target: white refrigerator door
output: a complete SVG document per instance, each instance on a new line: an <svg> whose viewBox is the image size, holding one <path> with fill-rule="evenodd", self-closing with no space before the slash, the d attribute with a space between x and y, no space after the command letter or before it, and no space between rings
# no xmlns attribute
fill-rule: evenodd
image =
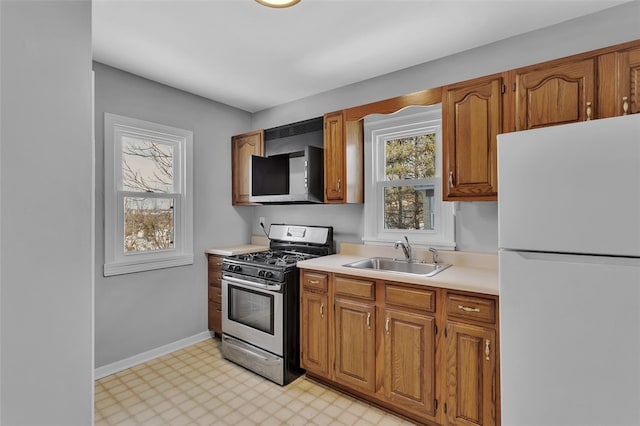
<svg viewBox="0 0 640 426"><path fill-rule="evenodd" d="M500 292L501 386L502 424L506 426L640 426L640 259L543 254L500 250L499 256Z"/></svg>
<svg viewBox="0 0 640 426"><path fill-rule="evenodd" d="M640 256L640 114L632 115L498 135L499 221L499 248L550 252Z"/></svg>

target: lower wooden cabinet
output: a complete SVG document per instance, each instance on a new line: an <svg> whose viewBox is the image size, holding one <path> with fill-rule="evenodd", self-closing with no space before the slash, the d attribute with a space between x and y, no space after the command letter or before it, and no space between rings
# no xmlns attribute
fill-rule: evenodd
<svg viewBox="0 0 640 426"><path fill-rule="evenodd" d="M388 401L403 410L409 411L423 417L436 418L436 372L435 317L409 312L387 309L385 313L384 346L384 386L385 396Z"/></svg>
<svg viewBox="0 0 640 426"><path fill-rule="evenodd" d="M335 313L335 380L340 383L370 392L375 391L375 305L360 303L343 299L336 299L334 303Z"/></svg>
<svg viewBox="0 0 640 426"><path fill-rule="evenodd" d="M301 363L310 377L350 393L420 424L439 425L499 425L499 375L497 312L497 297L450 291L444 289L301 269Z"/></svg>
<svg viewBox="0 0 640 426"><path fill-rule="evenodd" d="M208 329L221 336L222 334L222 292L221 288L222 270L222 264L224 256L208 254Z"/></svg>
<svg viewBox="0 0 640 426"><path fill-rule="evenodd" d="M300 322L301 332L300 348L301 352L301 367L312 373L327 377L329 373L329 324L327 287L328 283L328 276L323 273L307 273L302 276L301 283L302 287L301 296Z"/></svg>
<svg viewBox="0 0 640 426"><path fill-rule="evenodd" d="M448 423L456 425L479 425L488 426L497 424L496 401L496 373L496 333L494 329L454 322L449 322L446 329L447 335L446 367L447 373L447 391L446 404Z"/></svg>

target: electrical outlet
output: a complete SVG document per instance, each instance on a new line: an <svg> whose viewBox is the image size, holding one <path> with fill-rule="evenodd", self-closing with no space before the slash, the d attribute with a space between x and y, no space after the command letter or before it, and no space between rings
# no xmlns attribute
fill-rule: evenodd
<svg viewBox="0 0 640 426"><path fill-rule="evenodd" d="M263 225L264 227L265 223L265 217L259 217L259 225Z"/></svg>

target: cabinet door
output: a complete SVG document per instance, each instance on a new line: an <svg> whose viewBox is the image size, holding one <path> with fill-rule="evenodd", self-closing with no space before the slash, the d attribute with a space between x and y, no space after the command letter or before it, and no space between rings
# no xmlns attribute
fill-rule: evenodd
<svg viewBox="0 0 640 426"><path fill-rule="evenodd" d="M250 181L251 155L264 156L263 130L259 130L232 137L232 205L250 205L249 199L251 186Z"/></svg>
<svg viewBox="0 0 640 426"><path fill-rule="evenodd" d="M445 169L443 179L443 197L444 201L467 200L497 200L497 134L502 131L502 79L499 75L445 87L443 106L443 149Z"/></svg>
<svg viewBox="0 0 640 426"><path fill-rule="evenodd" d="M325 377L329 377L329 328L327 304L327 295L318 293L303 291L301 299L301 366L310 372L321 375Z"/></svg>
<svg viewBox="0 0 640 426"><path fill-rule="evenodd" d="M622 68L622 74L621 79L624 83L622 95L623 114L627 113L632 114L640 113L640 48L636 48L627 53L625 62ZM627 98L625 107L625 97Z"/></svg>
<svg viewBox="0 0 640 426"><path fill-rule="evenodd" d="M374 392L375 386L375 305L359 303L341 299L335 299L335 380L340 383L370 392Z"/></svg>
<svg viewBox="0 0 640 426"><path fill-rule="evenodd" d="M598 118L612 117L640 112L640 47L603 54L598 57Z"/></svg>
<svg viewBox="0 0 640 426"><path fill-rule="evenodd" d="M595 63L594 59L571 62L545 68L535 69L516 73L516 130L525 130L539 127L583 121L596 117L594 97L595 89Z"/></svg>
<svg viewBox="0 0 640 426"><path fill-rule="evenodd" d="M435 366L435 318L423 315L391 310L386 310L385 315L384 343L385 347L384 372L384 381L385 397L394 405L432 420L435 415L435 385L436 381Z"/></svg>
<svg viewBox="0 0 640 426"><path fill-rule="evenodd" d="M345 187L345 158L344 133L343 128L344 124L342 112L326 114L324 120L324 158L325 190L325 202L330 203L340 203L344 202Z"/></svg>
<svg viewBox="0 0 640 426"><path fill-rule="evenodd" d="M469 426L474 425L492 426L496 424L497 413L496 398L497 386L495 330L493 329L453 322L449 322L447 326L446 379L447 383L447 398L445 410L447 414L448 424Z"/></svg>

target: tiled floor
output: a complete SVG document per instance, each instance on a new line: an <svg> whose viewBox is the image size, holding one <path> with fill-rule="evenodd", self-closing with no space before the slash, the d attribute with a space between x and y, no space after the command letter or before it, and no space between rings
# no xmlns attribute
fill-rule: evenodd
<svg viewBox="0 0 640 426"><path fill-rule="evenodd" d="M222 358L219 349L219 339L210 339L96 381L95 386L95 426L114 425L217 425L408 425L412 424L376 408L301 377L287 386L281 387Z"/></svg>

